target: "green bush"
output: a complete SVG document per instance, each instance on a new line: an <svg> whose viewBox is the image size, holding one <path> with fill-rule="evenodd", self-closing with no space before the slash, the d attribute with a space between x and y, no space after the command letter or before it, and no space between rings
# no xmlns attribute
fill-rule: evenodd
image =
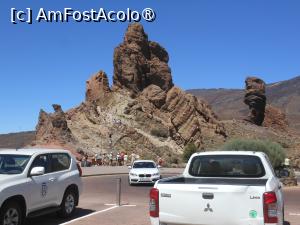
<svg viewBox="0 0 300 225"><path fill-rule="evenodd" d="M268 155L269 158L274 168L280 166L283 162L285 158L285 153L283 147L279 144L274 142L268 141L257 140L247 139L235 139L231 140L226 143L225 144L222 149L224 150L243 151L256 151L263 152Z"/></svg>
<svg viewBox="0 0 300 225"><path fill-rule="evenodd" d="M190 156L198 150L194 143L189 143L185 146L183 154L183 159L186 163L189 160Z"/></svg>
<svg viewBox="0 0 300 225"><path fill-rule="evenodd" d="M151 135L159 137L167 138L169 137L169 133L167 129L157 129L155 128L151 130Z"/></svg>

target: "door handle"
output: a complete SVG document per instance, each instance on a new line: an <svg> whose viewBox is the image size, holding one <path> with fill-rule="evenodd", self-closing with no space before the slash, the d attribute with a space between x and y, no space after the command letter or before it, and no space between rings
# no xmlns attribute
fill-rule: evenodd
<svg viewBox="0 0 300 225"><path fill-rule="evenodd" d="M56 178L49 178L49 181L53 182L56 181Z"/></svg>

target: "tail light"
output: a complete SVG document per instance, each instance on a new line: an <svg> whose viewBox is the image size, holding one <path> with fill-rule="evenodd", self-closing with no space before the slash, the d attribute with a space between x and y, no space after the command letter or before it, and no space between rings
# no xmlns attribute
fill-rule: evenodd
<svg viewBox="0 0 300 225"><path fill-rule="evenodd" d="M79 164L77 162L76 166L77 164L77 168L79 172L79 173L80 178L82 175L82 170Z"/></svg>
<svg viewBox="0 0 300 225"><path fill-rule="evenodd" d="M159 190L155 188L152 188L150 191L150 198L149 207L150 217L159 217Z"/></svg>
<svg viewBox="0 0 300 225"><path fill-rule="evenodd" d="M277 211L278 210L277 199L275 192L265 192L263 196L264 204L264 222L267 223L276 223L278 222Z"/></svg>

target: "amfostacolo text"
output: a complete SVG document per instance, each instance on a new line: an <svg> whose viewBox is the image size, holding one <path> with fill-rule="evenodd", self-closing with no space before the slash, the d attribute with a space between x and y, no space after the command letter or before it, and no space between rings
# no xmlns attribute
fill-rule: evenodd
<svg viewBox="0 0 300 225"><path fill-rule="evenodd" d="M75 22L138 22L144 20L150 22L154 21L156 17L155 11L151 8L145 8L139 11L128 8L126 10L122 11L107 10L103 8L99 8L98 10L92 9L83 11L77 10L70 8L65 8L61 11L45 10L43 7L36 11L30 8L27 8L22 10L14 8L11 8L11 21L13 24L24 23L31 24L35 22L39 23L43 22L50 23L54 22L58 23Z"/></svg>

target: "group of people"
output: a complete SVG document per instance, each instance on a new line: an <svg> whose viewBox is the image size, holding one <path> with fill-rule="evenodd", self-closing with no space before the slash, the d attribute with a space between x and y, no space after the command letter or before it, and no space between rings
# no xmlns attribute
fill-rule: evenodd
<svg viewBox="0 0 300 225"><path fill-rule="evenodd" d="M96 166L121 166L129 164L132 164L134 161L139 159L140 158L139 155L132 153L132 154L128 156L126 152L119 152L115 153L111 152L109 153L96 153L93 157L89 157L86 153L84 156L81 162L81 166L83 167Z"/></svg>

